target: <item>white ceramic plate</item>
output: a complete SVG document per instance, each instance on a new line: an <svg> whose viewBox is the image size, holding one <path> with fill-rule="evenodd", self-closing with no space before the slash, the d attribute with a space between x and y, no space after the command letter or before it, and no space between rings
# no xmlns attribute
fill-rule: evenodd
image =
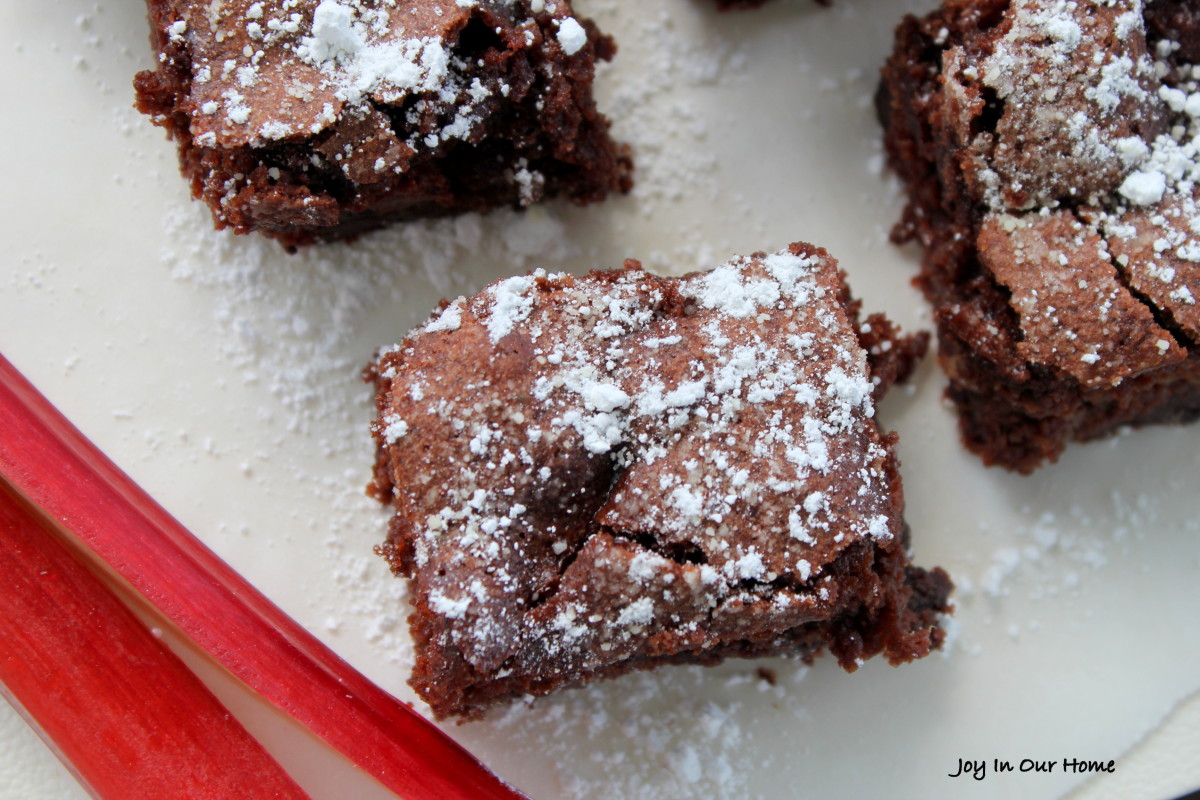
<svg viewBox="0 0 1200 800"><path fill-rule="evenodd" d="M131 75L151 62L139 0L27 2L0 5L4 176L0 205L6 267L0 275L0 350L156 498L280 605L377 682L404 698L409 657L402 588L370 550L382 537L386 513L361 494L371 465L369 390L356 377L376 346L396 340L439 300L536 266L582 271L636 257L655 269L676 273L715 265L730 255L812 240L837 255L868 310L883 310L910 328L928 326L927 308L910 284L917 256L885 240L902 202L883 162L870 100L899 15L932 7L932 0L840 0L829 10L802 0L782 0L755 12L717 15L708 0L577 0L622 46L616 64L602 73L599 91L617 135L637 147L638 187L631 196L584 209L561 206L401 227L291 256L261 239L217 234L176 173L174 147L131 108ZM940 399L944 380L931 361L880 409L883 423L898 430L917 562L946 567L959 584L956 636L948 652L896 670L876 662L849 676L827 660L810 668L773 660L774 688L756 677L756 662L637 675L500 711L484 722L449 728L451 734L535 798L1061 797L1090 776L1063 771L1063 759L1116 760L1118 772L1084 788L1085 795L1162 798L1200 784L1200 765L1176 755L1171 743L1195 740L1197 715L1185 713L1135 758L1152 759L1132 788L1116 789L1139 761L1124 753L1200 687L1200 642L1194 617L1200 596L1200 518L1195 493L1200 427L1144 430L1069 451L1060 462L1027 479L986 468L959 447L953 416ZM367 779L351 785L345 765L201 663L218 690L318 798L387 796ZM0 739L0 797L59 797L78 792L6 713ZM952 777L961 759L988 761L986 778ZM1057 762L1051 772L1019 772L1022 759ZM995 775L992 759L1010 760L1018 771Z"/></svg>

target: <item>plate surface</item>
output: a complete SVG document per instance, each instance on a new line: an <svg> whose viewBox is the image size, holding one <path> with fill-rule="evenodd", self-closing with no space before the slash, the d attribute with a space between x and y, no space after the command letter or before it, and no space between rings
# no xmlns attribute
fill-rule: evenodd
<svg viewBox="0 0 1200 800"><path fill-rule="evenodd" d="M376 347L397 340L442 297L472 292L494 279L536 267L582 271L635 257L670 274L713 266L731 255L811 240L838 256L866 310L883 310L909 328L928 327L928 310L910 283L917 255L886 242L902 204L895 182L885 171L871 105L876 76L901 13L929 9L931 0L838 0L833 9L786 0L753 12L717 15L706 0L577 0L576 11L594 17L621 44L616 63L602 71L598 92L618 136L636 146L638 188L629 196L584 209L558 205L391 228L349 245L320 246L289 257L269 241L216 233L176 172L174 148L132 108L131 74L151 64L141 3L64 1L54 6L11 2L0 7L4 107L19 111L0 130L7 182L0 203L7 267L0 275L0 350L150 493L292 615L381 685L408 699L404 589L370 551L382 538L387 514L362 494L371 463L369 391L357 376ZM449 732L534 798L796 797L856 797L1056 798L1091 777L1063 769L1066 758L1117 762L1117 774L1089 784L1080 796L1100 797L1122 771L1126 750L1158 728L1171 709L1199 690L1200 516L1194 490L1200 467L1200 428L1147 429L1071 450L1029 479L985 468L959 447L953 415L940 399L945 381L931 360L880 408L882 423L898 431L917 562L945 566L959 585L954 641L945 653L896 670L875 661L849 676L825 659L811 668L773 659L774 687L755 675L760 662L662 670L512 707ZM345 796L345 767L273 714L209 672L222 694L318 797ZM6 710L0 740L0 798L83 796ZM1162 753L1168 767L1147 769L1133 796L1159 798L1200 784L1200 765L1173 758L1170 743L1195 733L1197 714L1185 714L1141 755ZM954 776L960 759L987 761L986 777ZM1050 772L1020 771L1022 760L1056 763ZM1014 773L995 774L993 758L1013 763ZM360 797L386 796L363 780Z"/></svg>

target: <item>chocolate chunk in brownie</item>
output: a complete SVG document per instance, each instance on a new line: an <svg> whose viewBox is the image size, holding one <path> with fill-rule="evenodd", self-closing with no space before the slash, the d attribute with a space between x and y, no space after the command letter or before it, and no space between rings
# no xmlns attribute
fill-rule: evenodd
<svg viewBox="0 0 1200 800"><path fill-rule="evenodd" d="M561 196L583 204L631 187L628 149L614 143L591 95L595 63L613 56L615 46L587 19L574 15L570 3L533 0L400 0L233 0L215 4L185 0L148 0L151 35L159 66L136 76L137 106L179 142L181 168L195 195L210 206L217 226L242 233L255 230L291 246L352 235L392 221L528 205L545 197Z"/></svg>
<svg viewBox="0 0 1200 800"><path fill-rule="evenodd" d="M878 430L874 401L891 380L905 377L926 339L902 337L879 316L863 328L835 262L825 251L798 243L781 252L735 259L713 270L675 278L655 277L635 264L578 277L540 272L499 281L470 299L458 298L377 358L370 370L377 387L375 495L395 510L383 552L396 574L410 578L416 661L411 683L437 716L475 716L497 701L667 663L714 663L727 656L794 655L807 660L827 649L849 670L877 652L897 663L923 656L943 641L936 615L947 610L947 576L911 566L893 435ZM874 379L871 363L881 364L884 380Z"/></svg>
<svg viewBox="0 0 1200 800"><path fill-rule="evenodd" d="M1068 441L1101 437L1122 426L1200 418L1200 342L1196 301L1200 293L1200 221L1194 188L1200 175L1196 137L1200 132L1200 69L1195 63L1200 17L1189 5L1164 0L1088 2L1060 0L950 0L924 18L908 17L898 28L894 52L884 69L878 100L889 162L906 184L910 201L894 238L917 240L925 250L919 283L936 309L940 359L950 377L949 395L959 408L964 441L988 462L1025 472L1057 457Z"/></svg>

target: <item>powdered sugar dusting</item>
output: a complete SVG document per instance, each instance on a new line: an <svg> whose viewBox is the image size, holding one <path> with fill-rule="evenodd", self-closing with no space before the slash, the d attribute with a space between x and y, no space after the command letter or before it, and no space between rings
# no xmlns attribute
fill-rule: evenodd
<svg viewBox="0 0 1200 800"><path fill-rule="evenodd" d="M177 111L188 116L186 131L197 146L218 150L197 174L204 179L204 194L218 220L243 229L295 224L302 228L333 225L337 218L333 207L356 195L340 187L347 179L355 189L392 182L426 162L421 156L463 146L478 146L493 133L497 116L509 120L515 108L530 116L555 103L560 72L591 67L590 30L573 17L567 0L534 10L526 0L431 0L417 4L359 0L233 0L209 5L181 4L181 18L166 25L161 69L189 76ZM495 178L509 182L513 200L527 206L547 194L545 167L531 150L509 160ZM483 70L482 53L497 46L509 55ZM290 222L264 222L276 206L284 208ZM580 94L575 112L590 114L590 95ZM276 185L296 193L283 198L272 196ZM304 143L304 153L289 152L291 143ZM166 113L155 119L165 125Z"/></svg>
<svg viewBox="0 0 1200 800"><path fill-rule="evenodd" d="M1051 204L1063 197L1089 198L1111 190L1135 163L1129 139L1152 134L1161 127L1161 102L1150 91L1156 73L1146 48L1144 27L1141 22L1142 0L1112 0L1096 8L1070 0L1016 0L1007 13L1013 24L979 65L958 66L965 54L952 47L948 62L965 83L977 81L998 96L1003 112L993 130L975 134L963 129L959 134L978 162L967 175L994 207L1021 208ZM953 95L962 90L952 87L946 90ZM981 109L972 104L973 115Z"/></svg>
<svg viewBox="0 0 1200 800"><path fill-rule="evenodd" d="M695 298L702 307L715 310L733 317L745 319L760 308L769 308L780 299L780 287L778 282L773 280L745 280L735 264L727 264L716 268L699 279L686 290L689 296Z"/></svg>
<svg viewBox="0 0 1200 800"><path fill-rule="evenodd" d="M1200 252L1198 185L1200 178L1200 73L1180 56L1179 43L1148 40L1142 0L1111 0L1095 5L1067 0L1017 0L1005 13L1012 26L975 64L962 47L952 46L945 53L948 79L943 89L947 107L961 113L956 123L965 158L964 175L978 201L990 210L978 237L981 257L1012 292L1025 340L1016 345L1025 359L1059 368L1090 384L1118 384L1131 375L1185 359L1183 346L1200 331L1200 314L1190 302L1200 290L1200 271L1191 256ZM1042 259L1039 269L1012 268ZM1089 308L1069 309L1087 295ZM1071 236L1050 235L1054 228L1071 231ZM984 122L988 107L996 119Z"/></svg>
<svg viewBox="0 0 1200 800"><path fill-rule="evenodd" d="M335 0L323 0L314 11L310 36L303 37L295 51L300 59L317 67L330 76L336 87L334 95L345 102L358 103L366 96L377 95L391 102L401 99L410 91L431 91L439 88L450 75L450 56L440 39L432 37L406 38L368 43L369 28L352 3Z"/></svg>
<svg viewBox="0 0 1200 800"><path fill-rule="evenodd" d="M437 318L379 356L381 415L375 426L398 516L391 541L420 601L439 614L453 648L481 674L542 681L602 670L638 655L650 640L665 653L680 639L688 651L719 648L728 639L837 615L835 563L846 549L869 539L889 548L901 525L889 482L891 454L876 429L866 358L845 308L835 263L810 245L796 245L779 253L734 259L710 271L664 280L635 268L578 278L541 272L503 280L464 302L460 328L430 331ZM389 442L389 419L404 418L410 435ZM699 563L662 556L690 549L700 554ZM440 712L471 710L436 699L429 699ZM446 605L470 594L479 606ZM425 685L425 662L417 660L417 685ZM428 697L440 698L443 675Z"/></svg>
<svg viewBox="0 0 1200 800"><path fill-rule="evenodd" d="M490 289L493 298L487 323L488 334L493 342L497 342L511 331L516 324L526 319L532 309L533 301L528 293L534 282L534 277L513 277L500 282Z"/></svg>
<svg viewBox="0 0 1200 800"><path fill-rule="evenodd" d="M437 318L428 323L425 327L426 332L434 332L446 330L455 330L461 325L461 314L463 306L463 298L460 297L448 306L439 314Z"/></svg>
<svg viewBox="0 0 1200 800"><path fill-rule="evenodd" d="M581 24L571 16L561 21L556 36L558 42L567 55L575 55L587 44L587 34Z"/></svg>

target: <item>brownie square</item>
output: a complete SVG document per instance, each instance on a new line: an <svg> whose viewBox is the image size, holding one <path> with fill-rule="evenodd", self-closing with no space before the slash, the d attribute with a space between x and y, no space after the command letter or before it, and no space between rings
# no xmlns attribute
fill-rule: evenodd
<svg viewBox="0 0 1200 800"><path fill-rule="evenodd" d="M538 272L497 282L473 297L456 299L396 345L382 350L369 371L377 387L375 495L395 508L383 554L397 575L409 578L416 660L411 683L437 716L476 716L497 701L668 663L715 663L728 656L794 655L807 660L828 649L848 671L878 652L895 664L923 656L944 640L936 616L947 610L948 578L910 565L894 435L880 432L874 418L875 398L908 373L926 346L925 336L903 337L878 314L862 323L834 260L822 249L798 243L774 255L760 253L680 278L656 277L629 261L624 269L576 276Z"/></svg>
<svg viewBox="0 0 1200 800"><path fill-rule="evenodd" d="M1122 0L1103 3L1050 0L953 0L922 19L909 17L898 27L894 52L884 68L878 101L889 162L908 188L908 206L893 236L899 241L915 239L924 250L919 284L935 308L941 362L950 378L948 394L958 408L964 442L987 462L1025 473L1057 457L1069 441L1099 438L1127 425L1191 421L1200 416L1200 215L1197 205L1197 136L1200 132L1200 11L1194 3Z"/></svg>
<svg viewBox="0 0 1200 800"><path fill-rule="evenodd" d="M217 226L241 233L257 230L289 247L356 234L391 221L527 205L553 195L584 204L631 187L629 149L614 143L591 95L596 60L611 59L616 47L590 20L574 15L568 0L546 3L539 0L426 0L398 3L369 0L236 0L216 4L191 0L148 0L151 35L159 66L136 76L137 106L179 143L181 169L195 195L210 206Z"/></svg>

